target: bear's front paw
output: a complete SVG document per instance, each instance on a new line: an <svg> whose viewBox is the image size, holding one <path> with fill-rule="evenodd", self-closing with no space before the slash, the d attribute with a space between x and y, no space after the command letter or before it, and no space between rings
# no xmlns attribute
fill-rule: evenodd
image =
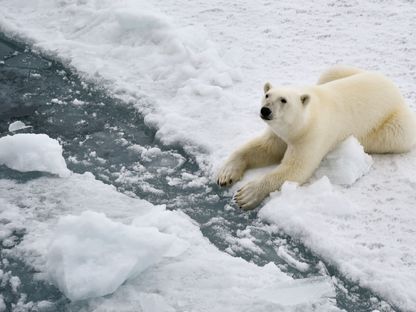
<svg viewBox="0 0 416 312"><path fill-rule="evenodd" d="M229 186L241 179L242 176L244 172L244 166L241 162L235 161L230 161L225 164L220 171L218 175L217 182L217 184L223 187L225 186Z"/></svg>
<svg viewBox="0 0 416 312"><path fill-rule="evenodd" d="M262 201L268 194L260 181L256 180L250 182L245 185L239 190L235 193L234 199L237 204L241 209L248 210L253 209L261 203Z"/></svg>

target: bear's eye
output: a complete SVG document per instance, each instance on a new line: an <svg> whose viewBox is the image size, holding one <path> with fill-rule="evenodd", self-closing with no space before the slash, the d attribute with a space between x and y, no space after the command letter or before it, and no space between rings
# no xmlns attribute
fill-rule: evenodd
<svg viewBox="0 0 416 312"><path fill-rule="evenodd" d="M269 96L269 94L266 94L265 96L266 100Z"/></svg>
<svg viewBox="0 0 416 312"><path fill-rule="evenodd" d="M284 98L280 98L281 103L285 104L286 102L287 104L287 100Z"/></svg>

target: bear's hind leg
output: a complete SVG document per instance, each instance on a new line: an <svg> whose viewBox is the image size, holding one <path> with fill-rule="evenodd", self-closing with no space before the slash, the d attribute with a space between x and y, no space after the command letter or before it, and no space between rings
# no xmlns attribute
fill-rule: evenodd
<svg viewBox="0 0 416 312"><path fill-rule="evenodd" d="M371 153L399 153L408 152L416 142L416 118L413 112L406 108L395 112L390 115L384 120L382 124L375 128L370 133L360 140L363 145L366 152Z"/></svg>
<svg viewBox="0 0 416 312"><path fill-rule="evenodd" d="M323 73L320 77L317 84L319 85L336 80L348 77L357 74L364 72L363 70L354 67L350 67L338 65L332 67Z"/></svg>

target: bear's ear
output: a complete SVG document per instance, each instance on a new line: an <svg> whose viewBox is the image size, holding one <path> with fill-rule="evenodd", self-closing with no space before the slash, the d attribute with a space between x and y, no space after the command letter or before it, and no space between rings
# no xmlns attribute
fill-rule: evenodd
<svg viewBox="0 0 416 312"><path fill-rule="evenodd" d="M264 93L267 93L272 87L272 85L268 82L266 82L264 86Z"/></svg>
<svg viewBox="0 0 416 312"><path fill-rule="evenodd" d="M303 105L307 105L309 103L310 99L310 95L306 94L305 94L300 97L300 98Z"/></svg>

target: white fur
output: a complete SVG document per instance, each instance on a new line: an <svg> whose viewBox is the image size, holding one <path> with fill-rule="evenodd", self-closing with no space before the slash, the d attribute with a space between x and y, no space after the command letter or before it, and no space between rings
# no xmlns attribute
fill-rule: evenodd
<svg viewBox="0 0 416 312"><path fill-rule="evenodd" d="M305 183L319 165L324 156L339 143L351 135L355 136L369 153L400 153L408 151L415 144L416 132L416 119L414 114L405 103L397 87L383 75L354 68L337 66L327 71L320 78L317 85L303 88L287 87L274 88L267 82L264 87L265 95L262 101L262 107L268 107L272 112L272 118L266 121L269 127L263 135L247 143L232 154L220 171L218 177L218 185L225 186L233 184L242 177L246 169L280 163L276 169L259 179L251 181L240 189L235 196L236 203L243 209L251 209L258 205L269 193L278 190L286 180Z"/></svg>

